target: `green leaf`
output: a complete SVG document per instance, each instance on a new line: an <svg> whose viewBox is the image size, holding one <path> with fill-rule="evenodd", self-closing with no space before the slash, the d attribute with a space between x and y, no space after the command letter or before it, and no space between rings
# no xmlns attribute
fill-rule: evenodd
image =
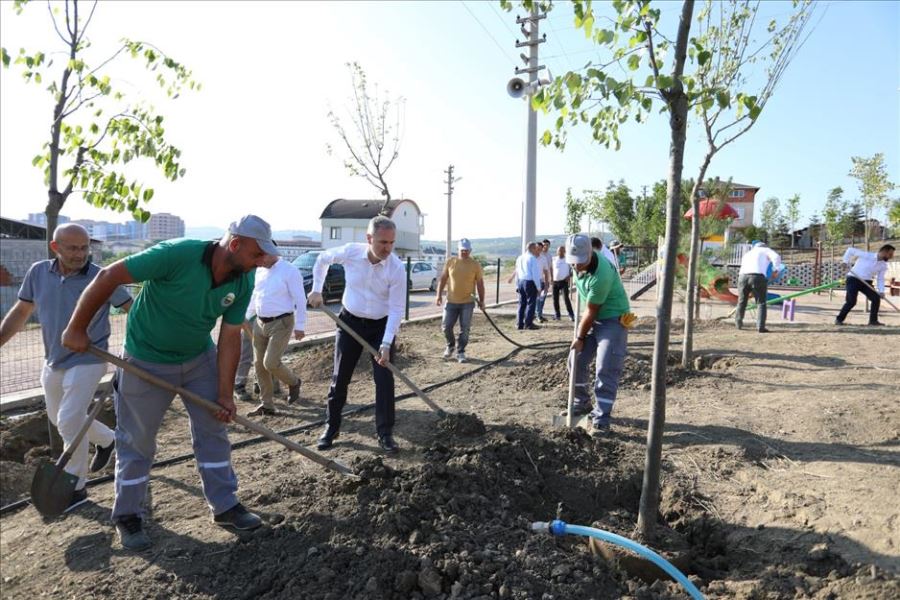
<svg viewBox="0 0 900 600"><path fill-rule="evenodd" d="M547 145L549 145L552 141L552 135L550 131L546 130L543 135L541 139L541 143L546 146Z"/></svg>
<svg viewBox="0 0 900 600"><path fill-rule="evenodd" d="M666 75L660 75L658 79L659 83L658 82L659 89L667 89L672 87L673 83L673 79Z"/></svg>
<svg viewBox="0 0 900 600"><path fill-rule="evenodd" d="M716 99L720 108L724 109L730 106L731 102L730 97L730 93L728 90L716 92Z"/></svg>
<svg viewBox="0 0 900 600"><path fill-rule="evenodd" d="M758 117L761 112L762 108L758 106L754 105L753 107L749 109L749 115L751 119L751 120L755 121Z"/></svg>
<svg viewBox="0 0 900 600"><path fill-rule="evenodd" d="M711 52L705 50L700 52L699 52L697 56L698 64L701 66L705 65L710 59L712 55Z"/></svg>
<svg viewBox="0 0 900 600"><path fill-rule="evenodd" d="M628 68L633 71L638 69L640 65L640 57L636 54L631 54L627 60Z"/></svg>
<svg viewBox="0 0 900 600"><path fill-rule="evenodd" d="M10 61L10 56L7 51L5 47L1 47L0 50L0 57L2 57L2 61L3 67L8 68Z"/></svg>

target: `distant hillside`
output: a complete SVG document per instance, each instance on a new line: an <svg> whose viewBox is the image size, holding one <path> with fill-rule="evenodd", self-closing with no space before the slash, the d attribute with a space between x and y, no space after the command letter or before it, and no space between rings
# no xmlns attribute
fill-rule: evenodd
<svg viewBox="0 0 900 600"><path fill-rule="evenodd" d="M202 226L204 227L186 227L185 232L185 236L189 238L200 239L213 239L220 238L225 232L225 228ZM273 230L273 238L277 240L288 240L292 239L296 236L303 236L308 237L314 240L319 240L321 235L320 231L287 229L285 230Z"/></svg>
<svg viewBox="0 0 900 600"><path fill-rule="evenodd" d="M474 253L491 258L496 258L500 257L507 258L520 254L521 237L516 237L488 238L471 238ZM537 235L537 240L549 239L551 243L551 248L555 250L558 246L563 245L567 236L562 234L543 235ZM430 241L422 240L421 245L442 248L446 247L446 240L436 241ZM603 234L604 242L608 242L612 239L610 234ZM453 239L453 247L454 251L459 240Z"/></svg>

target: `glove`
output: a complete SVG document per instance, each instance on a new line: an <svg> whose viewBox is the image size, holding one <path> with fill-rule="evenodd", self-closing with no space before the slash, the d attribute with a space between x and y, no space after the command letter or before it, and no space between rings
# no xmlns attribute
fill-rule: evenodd
<svg viewBox="0 0 900 600"><path fill-rule="evenodd" d="M629 329L633 326L637 319L637 317L634 313L628 312L620 316L620 321L621 325L627 329Z"/></svg>

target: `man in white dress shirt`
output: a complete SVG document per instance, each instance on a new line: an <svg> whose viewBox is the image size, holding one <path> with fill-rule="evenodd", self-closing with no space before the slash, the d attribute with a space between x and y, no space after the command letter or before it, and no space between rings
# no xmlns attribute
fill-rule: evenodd
<svg viewBox="0 0 900 600"><path fill-rule="evenodd" d="M536 314L538 321L542 323L546 322L543 312L546 299L550 291L552 283L552 258L549 251L552 242L548 239L544 239L539 247L540 251L537 258L542 272L542 283L539 287L540 292L536 301Z"/></svg>
<svg viewBox="0 0 900 600"><path fill-rule="evenodd" d="M779 255L762 242L755 242L750 250L743 255L739 274L738 287L739 297L735 318L736 328L741 329L743 325L743 320L748 301L749 295L753 294L757 307L757 329L759 333L767 333L766 325L767 305L767 289L768 281L767 274L769 266L772 265L772 277L776 278L782 267L781 259Z"/></svg>
<svg viewBox="0 0 900 600"><path fill-rule="evenodd" d="M543 276L538 259L542 246L536 242L529 242L526 250L516 260L514 272L509 281L516 280L518 299L517 330L536 330L541 328L534 323L536 307L536 301L543 280Z"/></svg>
<svg viewBox="0 0 900 600"><path fill-rule="evenodd" d="M247 317L256 316L251 322L256 374L260 390L260 405L248 414L252 416L276 414L274 402L274 378L282 382L289 388L288 405L299 400L301 379L281 360L292 336L296 340L302 340L305 335L306 319L306 298L301 275L298 269L288 262L276 256L267 256L263 267L256 270L254 290L247 311Z"/></svg>
<svg viewBox="0 0 900 600"><path fill-rule="evenodd" d="M850 267L846 279L846 300L835 321L835 325L843 325L848 314L856 304L859 292L863 293L871 303L868 326L880 326L884 324L877 320L881 299L885 292L885 275L887 268L887 262L894 257L895 247L889 244L884 244L876 254L849 247L841 260ZM874 280L878 293L871 289Z"/></svg>
<svg viewBox="0 0 900 600"><path fill-rule="evenodd" d="M352 243L324 251L318 257L313 270L313 286L308 301L315 308L323 305L322 291L329 264L343 264L346 282L342 300L341 320L381 352L378 359L372 359L374 380L376 388L375 409L376 431L380 448L389 454L400 451L392 437L395 395L393 374L386 366L392 358L395 337L399 329L405 306L407 279L405 267L399 258L392 254L396 237L396 225L388 217L377 216L368 223L366 244ZM330 448L338 435L341 423L341 412L346 402L348 385L363 349L355 339L338 327L335 339L334 368L326 412L327 424L316 445L321 451Z"/></svg>

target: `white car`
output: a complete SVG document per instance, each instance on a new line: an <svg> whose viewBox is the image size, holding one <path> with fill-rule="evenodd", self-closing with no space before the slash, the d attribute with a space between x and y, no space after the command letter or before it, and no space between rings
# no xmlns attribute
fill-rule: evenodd
<svg viewBox="0 0 900 600"><path fill-rule="evenodd" d="M425 262L415 262L411 264L409 284L409 290L422 290L426 289L430 291L435 291L437 287L437 280L440 275L436 268L429 263Z"/></svg>

